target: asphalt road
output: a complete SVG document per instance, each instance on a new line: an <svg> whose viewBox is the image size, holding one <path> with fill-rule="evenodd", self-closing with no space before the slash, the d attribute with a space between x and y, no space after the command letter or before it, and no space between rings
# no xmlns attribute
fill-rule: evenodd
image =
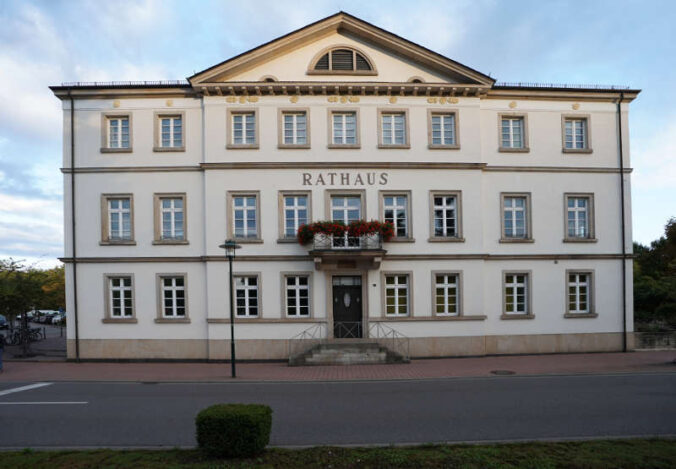
<svg viewBox="0 0 676 469"><path fill-rule="evenodd" d="M413 381L266 383L54 383L30 389L8 392L33 383L0 383L0 447L119 447L194 446L194 417L200 409L218 402L266 403L274 409L271 443L276 445L376 444L639 436L676 435L676 373L646 374L465 378Z"/></svg>

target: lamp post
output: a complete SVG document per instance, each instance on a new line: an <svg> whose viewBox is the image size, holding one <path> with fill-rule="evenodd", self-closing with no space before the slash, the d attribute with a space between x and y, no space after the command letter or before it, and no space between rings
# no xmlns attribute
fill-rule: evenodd
<svg viewBox="0 0 676 469"><path fill-rule="evenodd" d="M236 378L235 360L236 362L235 349L234 324L234 309L233 286L233 276L232 265L235 254L235 250L242 247L236 243L235 240L230 239L228 240L218 247L225 250L225 254L229 262L229 277L230 313L231 339L231 374L232 378Z"/></svg>

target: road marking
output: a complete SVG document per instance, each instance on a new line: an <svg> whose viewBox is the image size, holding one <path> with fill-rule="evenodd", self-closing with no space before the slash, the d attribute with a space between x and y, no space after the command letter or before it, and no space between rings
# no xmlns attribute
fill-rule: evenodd
<svg viewBox="0 0 676 469"><path fill-rule="evenodd" d="M23 386L22 387L14 388L2 391L0 391L0 396L2 396L10 394L29 390L47 386L54 384L52 383L35 383L35 384Z"/></svg>
<svg viewBox="0 0 676 469"><path fill-rule="evenodd" d="M0 405L82 405L89 403L85 401L74 401L72 402L0 402Z"/></svg>

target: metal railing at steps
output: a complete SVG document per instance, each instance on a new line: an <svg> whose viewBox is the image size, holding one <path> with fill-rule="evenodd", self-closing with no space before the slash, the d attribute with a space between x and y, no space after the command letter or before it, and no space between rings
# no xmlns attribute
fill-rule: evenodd
<svg viewBox="0 0 676 469"><path fill-rule="evenodd" d="M407 362L410 360L410 339L406 336L393 328L381 322L372 322L369 326L369 339L377 341L381 345L398 354Z"/></svg>
<svg viewBox="0 0 676 469"><path fill-rule="evenodd" d="M305 352L315 346L325 342L328 336L328 330L327 323L324 322L315 324L289 339L288 342L288 348L289 358L293 358Z"/></svg>
<svg viewBox="0 0 676 469"><path fill-rule="evenodd" d="M382 249L382 241L379 233L360 236L335 236L318 233L314 235L313 242L313 250L377 250Z"/></svg>

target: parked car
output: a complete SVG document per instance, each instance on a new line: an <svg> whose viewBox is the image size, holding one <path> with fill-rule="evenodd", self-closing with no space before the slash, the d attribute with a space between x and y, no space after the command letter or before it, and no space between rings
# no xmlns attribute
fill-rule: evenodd
<svg viewBox="0 0 676 469"><path fill-rule="evenodd" d="M8 329L9 326L6 318L4 315L0 315L0 329Z"/></svg>
<svg viewBox="0 0 676 469"><path fill-rule="evenodd" d="M58 312L57 314L52 317L51 324L54 325L65 325L66 321L66 313L64 312Z"/></svg>

